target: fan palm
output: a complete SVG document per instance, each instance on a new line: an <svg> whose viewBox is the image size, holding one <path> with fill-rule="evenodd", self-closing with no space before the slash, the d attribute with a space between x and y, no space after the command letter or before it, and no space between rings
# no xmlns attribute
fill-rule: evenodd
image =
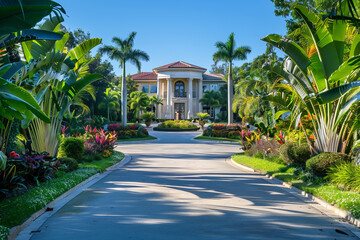
<svg viewBox="0 0 360 240"><path fill-rule="evenodd" d="M120 111L120 99L121 95L119 92L115 91L110 88L107 88L105 92L105 96L102 101L99 105L99 108L106 109L107 109L107 114L109 122L110 120L110 110Z"/></svg>
<svg viewBox="0 0 360 240"><path fill-rule="evenodd" d="M116 46L106 45L99 50L99 51L108 55L112 60L116 60L120 62L120 66L123 71L122 77L121 92L121 108L122 122L125 126L127 123L127 98L126 77L126 73L125 68L128 61L136 65L140 73L141 67L141 61L149 61L149 55L145 52L137 49L133 49L134 41L135 35L136 37L136 32L131 32L127 39L121 39L117 37L113 37L112 41Z"/></svg>
<svg viewBox="0 0 360 240"><path fill-rule="evenodd" d="M231 124L233 121L233 115L231 106L232 106L233 91L232 70L233 65L233 61L238 60L244 60L248 57L246 56L251 52L250 48L246 46L242 46L236 49L236 45L234 37L234 33L231 33L227 42L216 42L215 45L216 46L218 50L214 53L213 58L213 59L216 65L218 61L223 61L229 63L228 78L228 124Z"/></svg>

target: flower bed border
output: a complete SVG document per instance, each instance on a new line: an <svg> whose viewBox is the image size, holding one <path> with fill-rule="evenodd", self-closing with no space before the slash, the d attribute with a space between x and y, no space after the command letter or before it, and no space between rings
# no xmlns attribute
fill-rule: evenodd
<svg viewBox="0 0 360 240"><path fill-rule="evenodd" d="M185 129L177 128L162 128L154 127L153 130L156 131L161 131L176 132L180 132L193 131L197 131L201 128L197 127L196 129L194 128Z"/></svg>

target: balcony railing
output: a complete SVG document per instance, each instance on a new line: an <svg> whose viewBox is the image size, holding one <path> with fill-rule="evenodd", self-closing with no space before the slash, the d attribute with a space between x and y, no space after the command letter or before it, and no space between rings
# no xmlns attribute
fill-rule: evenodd
<svg viewBox="0 0 360 240"><path fill-rule="evenodd" d="M187 93L185 92L175 92L174 95L175 97L180 98L186 98L187 97Z"/></svg>

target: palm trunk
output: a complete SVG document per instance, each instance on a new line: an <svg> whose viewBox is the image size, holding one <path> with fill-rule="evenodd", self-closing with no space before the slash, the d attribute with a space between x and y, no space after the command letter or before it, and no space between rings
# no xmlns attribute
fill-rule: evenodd
<svg viewBox="0 0 360 240"><path fill-rule="evenodd" d="M233 122L232 104L233 94L233 84L231 74L232 76L232 61L229 61L229 66L228 83L228 124L234 123Z"/></svg>
<svg viewBox="0 0 360 240"><path fill-rule="evenodd" d="M110 116L109 112L109 108L108 106L107 112L108 118L109 123L110 121Z"/></svg>
<svg viewBox="0 0 360 240"><path fill-rule="evenodd" d="M122 81L121 98L121 109L122 123L123 125L127 125L127 88L126 84L125 67L125 62L123 59L122 66L123 70Z"/></svg>

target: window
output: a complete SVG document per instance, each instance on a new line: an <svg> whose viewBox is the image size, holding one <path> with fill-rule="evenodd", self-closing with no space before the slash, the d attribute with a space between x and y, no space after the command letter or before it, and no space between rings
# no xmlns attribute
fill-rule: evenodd
<svg viewBox="0 0 360 240"><path fill-rule="evenodd" d="M216 84L210 84L210 91L213 91L211 90L216 91L218 90L218 85Z"/></svg>
<svg viewBox="0 0 360 240"><path fill-rule="evenodd" d="M175 83L175 97L187 97L185 96L184 87L184 83L181 81L179 81Z"/></svg>
<svg viewBox="0 0 360 240"><path fill-rule="evenodd" d="M145 84L146 85L142 85L142 92L147 93L149 93L149 85Z"/></svg>
<svg viewBox="0 0 360 240"><path fill-rule="evenodd" d="M157 85L151 85L150 88L150 93L157 93Z"/></svg>
<svg viewBox="0 0 360 240"><path fill-rule="evenodd" d="M209 86L207 85L203 85L203 92L205 92L209 90Z"/></svg>

